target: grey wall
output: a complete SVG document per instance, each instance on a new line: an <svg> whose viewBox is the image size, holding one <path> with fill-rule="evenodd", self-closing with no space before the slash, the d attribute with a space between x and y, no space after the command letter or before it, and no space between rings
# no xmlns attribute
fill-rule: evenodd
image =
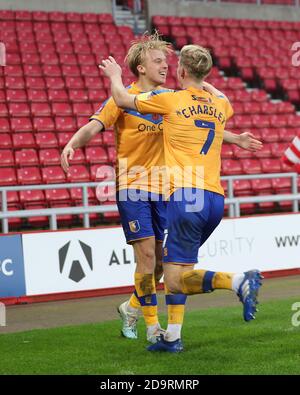
<svg viewBox="0 0 300 395"><path fill-rule="evenodd" d="M69 11L78 12L105 13L112 13L112 7L111 0L0 0L0 9L25 10L57 11L62 11L71 12Z"/></svg>
<svg viewBox="0 0 300 395"><path fill-rule="evenodd" d="M300 7L282 6L269 6L265 5L259 6L252 4L224 3L219 4L205 3L201 1L193 1L167 0L147 0L148 15L150 19L152 15L167 15L184 16L207 17L235 18L240 19L253 19L276 20L300 21Z"/></svg>

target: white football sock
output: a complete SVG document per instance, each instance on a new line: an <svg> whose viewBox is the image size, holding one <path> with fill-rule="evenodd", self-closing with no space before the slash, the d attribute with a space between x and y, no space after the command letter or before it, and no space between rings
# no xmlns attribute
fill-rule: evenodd
<svg viewBox="0 0 300 395"><path fill-rule="evenodd" d="M168 324L165 336L164 337L166 341L174 341L181 338L181 331L182 325L180 324Z"/></svg>
<svg viewBox="0 0 300 395"><path fill-rule="evenodd" d="M232 281L232 286L233 292L234 290L237 294L240 285L242 282L245 276L245 275L241 273L236 273L238 274L234 274Z"/></svg>

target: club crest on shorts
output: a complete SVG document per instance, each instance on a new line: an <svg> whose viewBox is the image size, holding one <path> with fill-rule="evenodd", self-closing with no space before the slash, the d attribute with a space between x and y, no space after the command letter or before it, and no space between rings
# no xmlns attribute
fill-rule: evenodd
<svg viewBox="0 0 300 395"><path fill-rule="evenodd" d="M129 223L130 231L134 233L137 233L140 229L140 225L138 220L133 220L135 221L130 221Z"/></svg>

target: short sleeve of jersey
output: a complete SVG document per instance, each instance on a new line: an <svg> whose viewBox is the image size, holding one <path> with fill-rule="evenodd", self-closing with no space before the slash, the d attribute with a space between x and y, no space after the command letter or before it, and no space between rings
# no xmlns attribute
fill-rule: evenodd
<svg viewBox="0 0 300 395"><path fill-rule="evenodd" d="M112 97L111 97L103 103L100 107L95 113L95 114L90 117L90 120L96 120L100 121L103 125L105 129L109 128L114 125L118 118L120 114L121 110L115 103L115 102Z"/></svg>
<svg viewBox="0 0 300 395"><path fill-rule="evenodd" d="M234 112L233 108L230 102L228 101L230 100L226 100L225 106L225 110L226 116L227 121L233 116Z"/></svg>
<svg viewBox="0 0 300 395"><path fill-rule="evenodd" d="M143 114L150 113L163 114L167 114L171 111L174 93L174 91L167 89L162 89L158 90L155 90L151 92L143 93L136 96L135 101L136 106L138 111Z"/></svg>

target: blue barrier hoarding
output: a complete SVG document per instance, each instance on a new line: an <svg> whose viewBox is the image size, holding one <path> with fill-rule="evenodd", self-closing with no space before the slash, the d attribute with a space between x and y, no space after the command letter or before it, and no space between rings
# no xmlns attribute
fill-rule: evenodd
<svg viewBox="0 0 300 395"><path fill-rule="evenodd" d="M17 297L22 296L26 294L23 253L22 240L22 235L11 235L7 236L0 236L0 298L11 297Z"/></svg>

